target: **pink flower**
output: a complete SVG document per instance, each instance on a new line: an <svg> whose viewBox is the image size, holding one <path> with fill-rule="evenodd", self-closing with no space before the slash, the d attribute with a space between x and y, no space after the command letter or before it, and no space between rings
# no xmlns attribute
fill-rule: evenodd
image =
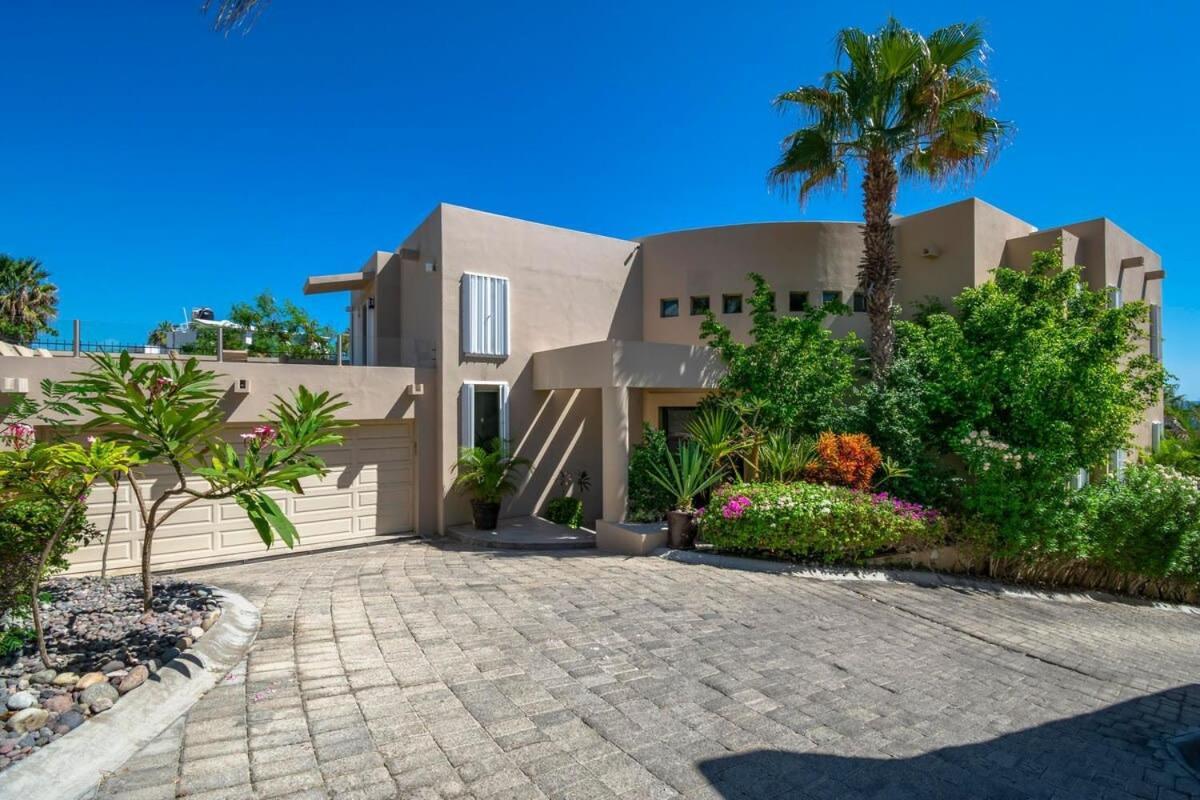
<svg viewBox="0 0 1200 800"><path fill-rule="evenodd" d="M277 437L278 433L270 424L257 425L253 430L254 435L260 439L261 443L266 444L270 444Z"/></svg>
<svg viewBox="0 0 1200 800"><path fill-rule="evenodd" d="M150 394L151 398L155 398L173 387L174 383L170 377L163 376L156 378L150 390Z"/></svg>
<svg viewBox="0 0 1200 800"><path fill-rule="evenodd" d="M722 514L725 519L739 519L751 505L751 500L744 495L739 495L726 503L722 510Z"/></svg>
<svg viewBox="0 0 1200 800"><path fill-rule="evenodd" d="M0 437L2 440L6 441L16 450L23 450L33 443L35 439L35 429L30 424L17 422L18 423L11 423L5 427L4 432Z"/></svg>
<svg viewBox="0 0 1200 800"><path fill-rule="evenodd" d="M88 436L85 440L89 447L93 446L98 440L96 436Z"/></svg>

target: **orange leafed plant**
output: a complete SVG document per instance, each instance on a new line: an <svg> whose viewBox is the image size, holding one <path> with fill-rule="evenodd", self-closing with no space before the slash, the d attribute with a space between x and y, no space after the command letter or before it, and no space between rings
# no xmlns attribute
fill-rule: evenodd
<svg viewBox="0 0 1200 800"><path fill-rule="evenodd" d="M870 489L873 476L881 464L883 455L866 434L839 434L825 432L819 435L816 447L816 458L806 471L806 476L809 480L848 487L864 491Z"/></svg>

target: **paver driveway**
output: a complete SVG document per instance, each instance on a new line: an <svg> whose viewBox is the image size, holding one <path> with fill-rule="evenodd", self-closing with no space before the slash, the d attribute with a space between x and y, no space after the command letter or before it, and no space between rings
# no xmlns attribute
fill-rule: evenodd
<svg viewBox="0 0 1200 800"><path fill-rule="evenodd" d="M411 542L203 571L199 578L241 592L263 609L263 627L241 677L237 672L106 784L101 795L126 799L275 797L704 798L1177 798L1200 795L1200 785L1166 753L1163 739L1200 724L1200 616L1117 604L1053 602L888 584L827 582L589 553L515 554L471 551Z"/></svg>

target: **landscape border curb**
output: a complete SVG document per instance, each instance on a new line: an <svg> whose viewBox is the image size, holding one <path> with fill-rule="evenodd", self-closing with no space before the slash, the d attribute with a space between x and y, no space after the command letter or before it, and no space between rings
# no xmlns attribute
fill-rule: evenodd
<svg viewBox="0 0 1200 800"><path fill-rule="evenodd" d="M947 588L973 591L995 595L1056 602L1117 604L1190 614L1200 615L1200 607L1113 594L1108 592L1079 590L1056 590L1010 584L995 580L913 569L856 569L799 564L694 550L678 550L659 548L649 555L668 561L769 574L785 575L819 581L844 582L902 583L928 588Z"/></svg>
<svg viewBox="0 0 1200 800"><path fill-rule="evenodd" d="M211 629L187 650L153 674L143 685L120 700L112 709L92 719L0 773L0 796L36 800L80 800L94 796L102 781L175 722L244 658L260 627L261 616L257 608L238 593L216 588L213 595L221 602L221 615Z"/></svg>

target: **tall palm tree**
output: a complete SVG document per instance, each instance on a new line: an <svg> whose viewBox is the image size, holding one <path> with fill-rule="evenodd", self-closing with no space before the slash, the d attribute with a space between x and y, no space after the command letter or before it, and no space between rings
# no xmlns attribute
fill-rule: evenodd
<svg viewBox="0 0 1200 800"><path fill-rule="evenodd" d="M201 14L207 14L210 10L215 9L215 15L213 25L215 31L227 33L238 28L249 29L267 4L269 0L203 0L201 7Z"/></svg>
<svg viewBox="0 0 1200 800"><path fill-rule="evenodd" d="M158 323L149 333L147 339L147 343L154 346L165 347L169 344L170 336L174 329L173 323L164 320Z"/></svg>
<svg viewBox="0 0 1200 800"><path fill-rule="evenodd" d="M777 96L774 102L779 110L798 109L808 124L783 140L781 158L768 174L769 185L797 193L802 203L816 189L846 188L850 166L856 162L862 171L864 250L859 276L872 328L870 345L873 375L879 379L890 367L894 349L893 305L899 268L891 221L900 177L918 177L940 182L953 178L966 178L989 165L1007 136L1009 125L989 115L996 98L995 84L985 68L985 42L978 24L957 24L942 28L925 37L892 19L874 34L847 27L835 37L838 68L826 74L821 85L800 87Z"/></svg>
<svg viewBox="0 0 1200 800"><path fill-rule="evenodd" d="M54 333L51 322L56 315L58 298L56 286L48 281L49 274L36 259L26 258L18 259L0 253L0 337L21 344L29 344L42 332Z"/></svg>

